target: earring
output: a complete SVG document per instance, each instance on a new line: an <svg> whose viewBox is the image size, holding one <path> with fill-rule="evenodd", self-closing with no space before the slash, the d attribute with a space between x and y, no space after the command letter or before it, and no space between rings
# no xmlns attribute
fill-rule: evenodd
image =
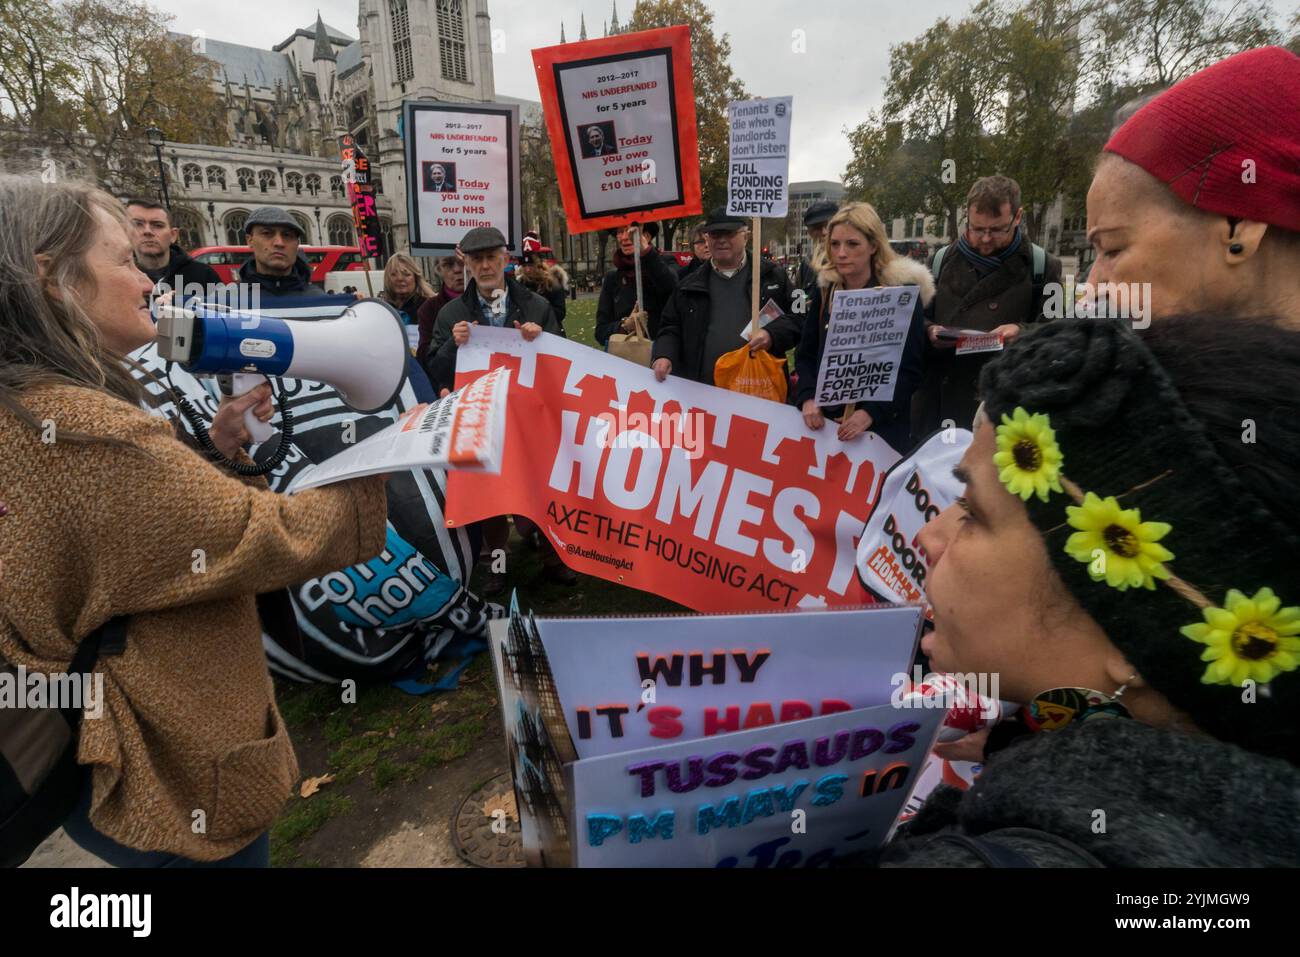
<svg viewBox="0 0 1300 957"><path fill-rule="evenodd" d="M1243 244L1239 243L1231 243L1228 250L1233 254L1241 254L1244 250Z"/></svg>
<svg viewBox="0 0 1300 957"><path fill-rule="evenodd" d="M1137 677L1137 673L1135 672L1115 691L1113 692L1112 697L1118 699L1121 697L1127 688L1129 683L1133 681Z"/></svg>

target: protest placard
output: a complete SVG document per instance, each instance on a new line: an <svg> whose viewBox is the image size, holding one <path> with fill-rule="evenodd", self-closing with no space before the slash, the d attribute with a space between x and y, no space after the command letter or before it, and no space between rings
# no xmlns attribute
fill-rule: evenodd
<svg viewBox="0 0 1300 957"><path fill-rule="evenodd" d="M519 152L519 108L517 104L477 103L468 104L411 100L403 102L410 249L416 255L436 255L451 252L470 229L489 225L503 232L510 252L519 252L522 242Z"/></svg>
<svg viewBox="0 0 1300 957"><path fill-rule="evenodd" d="M751 217L785 217L788 213L788 174L792 105L792 96L733 102L728 105L730 131L727 214Z"/></svg>
<svg viewBox="0 0 1300 957"><path fill-rule="evenodd" d="M857 567L862 581L871 592L885 600L901 602L923 601L929 558L916 540L923 527L961 495L962 485L951 473L972 441L972 432L953 429L936 432L909 457L898 462L885 477L878 502L864 530L858 546Z"/></svg>
<svg viewBox="0 0 1300 957"><path fill-rule="evenodd" d="M911 320L919 292L917 286L899 286L834 291L815 395L818 406L833 406L865 400L888 401L893 398Z"/></svg>
<svg viewBox="0 0 1300 957"><path fill-rule="evenodd" d="M702 211L689 27L677 26L543 48L532 51L557 177L570 234L612 227L629 222L697 215Z"/></svg>
<svg viewBox="0 0 1300 957"><path fill-rule="evenodd" d="M500 368L432 404L423 403L405 413L392 426L300 473L286 491L290 494L356 477L425 468L458 469L491 472L499 470L502 448L506 398L509 384L509 371Z"/></svg>
<svg viewBox="0 0 1300 957"><path fill-rule="evenodd" d="M681 740L705 738L779 722L786 722L886 703L898 676L905 676L915 656L921 619L919 606L866 608L723 616L575 619L541 619L536 622L577 754L583 759Z"/></svg>
<svg viewBox="0 0 1300 957"><path fill-rule="evenodd" d="M762 727L701 741L684 742L581 760L565 767L572 804L571 843L577 867L815 867L852 854L873 850L886 841L925 762L944 716L942 709L901 708L888 704L779 725Z"/></svg>
<svg viewBox="0 0 1300 957"><path fill-rule="evenodd" d="M643 589L701 611L749 611L860 604L871 599L854 572L857 541L877 496L880 481L899 456L881 437L870 433L845 443L830 429L811 431L795 408L673 377L659 383L652 371L555 335L543 335L528 343L512 331L476 326L469 342L458 350L458 385L500 365L512 368L500 475L449 476L448 522L462 525L500 514L523 514L535 521L566 564L578 571Z"/></svg>

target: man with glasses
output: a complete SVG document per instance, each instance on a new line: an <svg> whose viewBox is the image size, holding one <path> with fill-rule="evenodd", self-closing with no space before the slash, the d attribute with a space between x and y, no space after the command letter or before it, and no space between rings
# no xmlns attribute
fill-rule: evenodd
<svg viewBox="0 0 1300 957"><path fill-rule="evenodd" d="M1014 179L998 175L978 179L968 192L965 221L955 244L936 250L931 266L937 289L927 314L927 378L913 400L913 435L924 436L952 421L957 427L970 428L978 404L976 394L979 372L996 350L957 355L955 330L970 330L997 335L1004 344L1014 338L1028 325L1044 321L1045 287L1061 282L1061 261L1030 242L1022 227L1021 189Z"/></svg>

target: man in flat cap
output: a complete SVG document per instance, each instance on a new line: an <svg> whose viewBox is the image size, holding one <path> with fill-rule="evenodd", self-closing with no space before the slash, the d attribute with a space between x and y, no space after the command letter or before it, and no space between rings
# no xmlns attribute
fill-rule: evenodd
<svg viewBox="0 0 1300 957"><path fill-rule="evenodd" d="M809 299L815 290L820 271L826 264L825 248L826 228L828 222L838 210L838 205L829 201L818 201L809 205L804 214L804 224L810 240L810 248L808 256L801 258L795 283L796 287L804 290Z"/></svg>
<svg viewBox="0 0 1300 957"><path fill-rule="evenodd" d="M722 355L747 345L741 334L751 322L752 268L759 268L759 308L771 298L782 313L748 342L751 353L764 349L781 358L799 341L802 329L799 319L791 315L791 288L785 270L772 261L745 252L750 232L743 218L728 215L724 207L716 209L702 227L709 239L710 261L682 280L663 308L658 333L653 345L653 369L659 382L671 374L713 386L715 364Z"/></svg>
<svg viewBox="0 0 1300 957"><path fill-rule="evenodd" d="M508 259L505 236L495 227L479 227L468 231L458 246L469 277L462 295L438 311L425 361L425 369L435 389L443 396L453 389L458 348L468 342L476 325L519 329L525 340L532 341L544 332L562 335L561 327L549 302L505 274ZM552 580L569 585L576 583L576 574L563 563L537 526L522 516L515 516L515 523L522 537L535 540L541 548L544 571ZM490 552L506 548L510 527L504 515L482 522L485 546ZM497 594L505 588L506 576L490 566L478 590L483 596Z"/></svg>
<svg viewBox="0 0 1300 957"><path fill-rule="evenodd" d="M238 268L238 282L259 285L262 298L324 294L324 289L311 281L312 274L311 265L297 253L303 237L302 229L290 215L280 208L267 206L255 210L245 222L245 236L253 256Z"/></svg>

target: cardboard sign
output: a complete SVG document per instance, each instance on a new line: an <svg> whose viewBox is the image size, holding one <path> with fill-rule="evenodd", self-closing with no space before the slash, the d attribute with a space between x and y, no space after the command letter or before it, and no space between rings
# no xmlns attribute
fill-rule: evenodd
<svg viewBox="0 0 1300 957"><path fill-rule="evenodd" d="M513 369L507 404L506 427L500 475L449 476L448 524L465 524L501 514L524 514L539 524L566 564L578 571L646 590L702 611L754 611L862 604L871 599L854 572L858 538L876 500L882 476L900 457L882 438L870 433L842 443L831 429L810 431L795 408L673 377L658 383L652 371L549 333L528 344L513 330L476 327L468 343L458 350L457 383L462 385L500 365Z"/></svg>
<svg viewBox="0 0 1300 957"><path fill-rule="evenodd" d="M925 763L944 714L938 709L898 708L888 704L780 725L763 727L702 741L687 742L581 760L566 767L566 781L573 804L570 832L575 864L584 867L812 867L884 844Z"/></svg>
<svg viewBox="0 0 1300 957"><path fill-rule="evenodd" d="M381 228L377 210L375 188L372 182L370 160L349 132L339 136L340 155L359 248L363 258L375 258L381 255Z"/></svg>
<svg viewBox="0 0 1300 957"><path fill-rule="evenodd" d="M533 58L569 233L574 234L640 221L692 216L702 212L689 27L677 26L533 50Z"/></svg>
<svg viewBox="0 0 1300 957"><path fill-rule="evenodd" d="M491 472L498 470L501 458L505 405L509 382L509 371L500 368L432 404L421 404L402 415L398 422L375 435L299 474L286 491L292 493L362 476L427 468L458 469Z"/></svg>
<svg viewBox="0 0 1300 957"><path fill-rule="evenodd" d="M872 608L713 617L586 619L541 619L537 624L576 750L581 759L679 741L706 738L778 722L788 722L885 703L890 699L891 681L907 671L915 656L921 620L921 608L880 606Z"/></svg>
<svg viewBox="0 0 1300 957"><path fill-rule="evenodd" d="M470 229L483 226L497 227L506 238L508 251L517 253L522 243L518 105L487 103L460 104L415 100L403 102L403 123L411 253L419 255L444 255L453 250Z"/></svg>
<svg viewBox="0 0 1300 957"><path fill-rule="evenodd" d="M751 217L785 217L788 213L788 177L792 96L733 102L728 105L730 135L727 214Z"/></svg>
<svg viewBox="0 0 1300 957"><path fill-rule="evenodd" d="M864 400L891 401L898 380L902 356L919 291L917 286L898 286L834 291L815 395L818 406L835 406Z"/></svg>
<svg viewBox="0 0 1300 957"><path fill-rule="evenodd" d="M899 602L924 601L926 575L929 570L929 559L916 540L923 527L962 494L962 484L951 474L974 438L970 431L954 429L936 432L909 457L898 462L886 475L878 503L867 524L858 547L857 566L862 582L874 594L885 600Z"/></svg>

